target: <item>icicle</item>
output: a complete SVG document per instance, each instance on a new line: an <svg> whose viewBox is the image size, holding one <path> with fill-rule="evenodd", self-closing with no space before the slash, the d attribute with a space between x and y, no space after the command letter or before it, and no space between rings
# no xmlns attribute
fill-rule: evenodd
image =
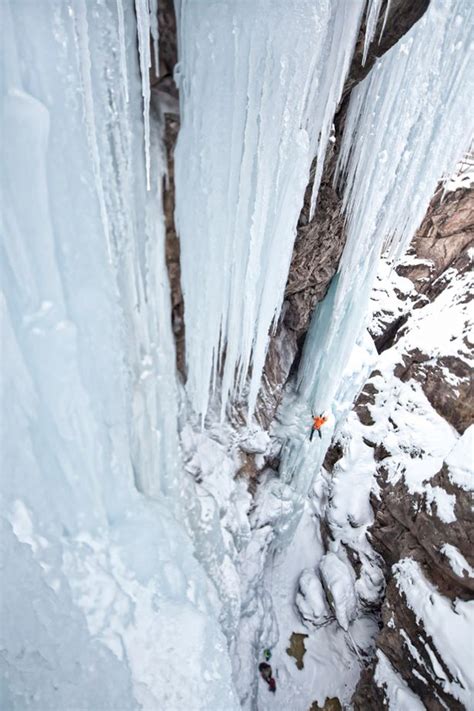
<svg viewBox="0 0 474 711"><path fill-rule="evenodd" d="M80 69L82 81L85 120L89 145L102 224L106 240L109 261L112 263L113 256L111 240L111 235L108 212L106 207L104 185L103 185L99 150L97 138L91 72L91 58L89 48L89 34L87 16L87 8L85 0L78 0L77 22L75 30L75 40L77 44Z"/></svg>
<svg viewBox="0 0 474 711"><path fill-rule="evenodd" d="M387 4L385 12L382 26L378 41L379 45L380 44L383 34L385 30L386 24L388 17L391 5L391 0L387 0Z"/></svg>
<svg viewBox="0 0 474 711"><path fill-rule="evenodd" d="M328 100L326 107L321 107L325 112L321 120L321 129L317 154L316 168L311 197L310 214L310 220L314 217L317 198L324 168L324 159L328 144L334 115L341 97L345 79L353 53L353 47L356 37L352 38L350 34L354 29L358 29L360 24L362 7L352 3L348 3L343 0L338 9L332 29L334 33L330 45L330 54L327 65L335 67L334 74L325 73L324 77L326 85L323 89L323 94L327 92ZM314 104L319 107L318 101Z"/></svg>
<svg viewBox="0 0 474 711"><path fill-rule="evenodd" d="M145 161L147 190L150 191L150 83L149 72L151 65L150 40L150 15L148 5L148 0L135 0L135 4L137 20L137 31L139 44L140 64L140 68L142 83L143 110L144 122L144 139Z"/></svg>
<svg viewBox="0 0 474 711"><path fill-rule="evenodd" d="M158 0L150 0L150 6L149 10L150 16L150 26L151 34L153 41L154 63L155 76L158 78L159 76L159 36L158 13Z"/></svg>
<svg viewBox="0 0 474 711"><path fill-rule="evenodd" d="M123 84L125 102L129 103L129 92L127 68L126 52L125 31L123 0L116 0L117 2L118 23L120 50L120 61L121 73Z"/></svg>
<svg viewBox="0 0 474 711"><path fill-rule="evenodd" d="M382 0L368 0L367 15L362 64L364 66L366 62L369 48L373 40L380 11ZM384 27L386 22L389 4L388 3L384 19ZM383 32L383 27L382 30L380 37Z"/></svg>
<svg viewBox="0 0 474 711"><path fill-rule="evenodd" d="M253 412L260 384L270 330L280 312L298 221L313 158L318 155L314 192L315 202L331 126L357 37L364 3L342 0L315 3L311 0L283 3L221 3L217 6L191 0L177 4L180 70L181 127L175 154L176 188L176 219L181 245L181 262L186 324L187 389L195 409L201 414L207 411L210 387L214 381L221 386L223 414L230 396L248 394L249 412ZM218 363L224 363L221 382L216 371Z"/></svg>
<svg viewBox="0 0 474 711"><path fill-rule="evenodd" d="M422 220L439 181L453 170L457 162L468 151L474 132L474 120L471 104L474 87L474 71L472 53L474 6L461 0L446 3L442 0L433 0L424 16L377 64L365 80L353 91L347 115L338 168L339 179L345 182L343 202L347 225L347 240L337 275L325 300L314 315L306 341L299 376L300 390L310 405L318 411L331 407L336 396L340 378L356 340L362 329L368 299L381 252L389 245L393 256L402 254Z"/></svg>

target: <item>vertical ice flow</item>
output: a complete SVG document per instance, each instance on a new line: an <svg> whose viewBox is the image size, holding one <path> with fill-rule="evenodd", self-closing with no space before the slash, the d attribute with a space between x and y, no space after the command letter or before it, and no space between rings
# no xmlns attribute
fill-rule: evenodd
<svg viewBox="0 0 474 711"><path fill-rule="evenodd" d="M167 274L164 265L164 228L160 194L163 166L158 130L151 130L151 191L146 190L136 26L132 3L43 0L36 2L0 2L3 33L0 96L2 105L0 155L1 170L0 319L2 350L0 381L2 400L9 413L1 417L0 448L2 478L0 496L0 565L2 572L0 643L1 706L13 711L54 709L193 708L198 688L202 708L237 709L225 643L218 621L219 609L207 577L194 557L193 545L182 524L182 485L177 436L177 396ZM120 53L124 51L128 69L130 101L126 102ZM184 657L188 685L169 682L181 678Z"/></svg>
<svg viewBox="0 0 474 711"><path fill-rule="evenodd" d="M341 262L328 294L313 316L306 340L298 377L300 393L314 412L337 408L338 390L342 374L354 345L362 330L369 296L381 252L387 246L395 256L401 254L422 220L439 180L452 171L457 162L466 152L474 134L474 116L471 102L474 89L473 36L474 5L464 0L433 0L424 16L375 66L367 78L353 91L348 111L338 167L338 179L344 183L343 205L346 216L347 238Z"/></svg>
<svg viewBox="0 0 474 711"><path fill-rule="evenodd" d="M153 42L153 50L154 68L155 76L159 78L159 35L158 12L158 0L149 0L150 25L150 29Z"/></svg>
<svg viewBox="0 0 474 711"><path fill-rule="evenodd" d="M121 75L126 104L129 100L129 91L128 82L127 63L126 48L125 25L125 18L124 13L123 0L117 0L117 6L118 26L120 49L120 59Z"/></svg>
<svg viewBox="0 0 474 711"><path fill-rule="evenodd" d="M145 163L147 190L151 190L150 177L150 76L149 76L151 65L150 34L150 13L148 4L148 0L135 0L135 7L136 11L138 40L140 60L140 68L142 87L144 129L144 141Z"/></svg>
<svg viewBox="0 0 474 711"><path fill-rule="evenodd" d="M374 38L377 23L382 3L382 0L368 0L366 15L366 27L365 32L362 65L365 65L367 58L369 48ZM389 8L387 3L386 13L384 17L384 25Z"/></svg>
<svg viewBox="0 0 474 711"><path fill-rule="evenodd" d="M230 396L248 395L250 415L254 409L271 328L280 312L299 216L313 158L318 155L315 200L331 124L351 57L360 22L364 1L267 0L256 3L224 2L211 4L190 0L176 3L179 34L179 66L181 127L175 154L176 188L176 219L181 245L181 262L186 324L187 390L196 412L206 414L210 390L216 382L222 390L222 412Z"/></svg>
<svg viewBox="0 0 474 711"><path fill-rule="evenodd" d="M84 114L89 146L94 173L97 194L99 202L101 218L107 246L109 260L112 261L112 253L111 236L108 213L105 203L104 185L103 185L97 136L91 72L91 60L89 48L87 10L85 0L78 0L75 23L75 38L78 54L78 61L80 68L81 80L84 102Z"/></svg>

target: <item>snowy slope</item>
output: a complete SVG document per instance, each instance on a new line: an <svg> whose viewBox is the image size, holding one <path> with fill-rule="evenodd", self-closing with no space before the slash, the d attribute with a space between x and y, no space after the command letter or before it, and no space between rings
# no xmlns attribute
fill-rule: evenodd
<svg viewBox="0 0 474 711"><path fill-rule="evenodd" d="M469 708L474 690L472 646L469 642L473 611L472 516L469 497L474 477L472 462L472 425L461 435L432 405L423 388L436 376L440 393L463 387L463 377L449 370L450 363L464 362L470 371L474 357L468 334L472 333L472 272L461 254L454 263L464 266L459 270L448 266L431 301L418 293L412 280L398 274L390 261L382 263L372 296L370 330L378 337L402 316L404 320L388 348L373 362L373 371L352 412L342 421L289 548L282 551L267 574L267 585L274 602L280 638L274 648L274 664L279 673L276 707L308 709L315 700L321 708L326 700L337 697L343 706L352 701L357 709L381 708L384 704L396 711L424 707L423 702L445 704L450 708ZM306 634L304 667L300 670L286 651L293 633ZM262 708L275 707L263 683L260 696ZM418 262L413 254L402 261L401 270L412 268ZM410 365L414 353L416 366L429 368L429 380Z"/></svg>

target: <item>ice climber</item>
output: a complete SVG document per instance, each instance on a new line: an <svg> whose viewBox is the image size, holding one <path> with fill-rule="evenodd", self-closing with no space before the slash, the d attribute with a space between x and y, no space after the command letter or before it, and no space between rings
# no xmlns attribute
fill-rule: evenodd
<svg viewBox="0 0 474 711"><path fill-rule="evenodd" d="M272 667L265 662L261 662L259 666L259 670L262 677L267 683L271 692L276 692L276 684L275 680L272 675Z"/></svg>
<svg viewBox="0 0 474 711"><path fill-rule="evenodd" d="M323 415L318 415L320 416L313 416L313 423L311 432L310 436L310 440L311 442L315 431L317 431L320 438L322 438L321 429L321 428L326 422L328 418L327 417Z"/></svg>

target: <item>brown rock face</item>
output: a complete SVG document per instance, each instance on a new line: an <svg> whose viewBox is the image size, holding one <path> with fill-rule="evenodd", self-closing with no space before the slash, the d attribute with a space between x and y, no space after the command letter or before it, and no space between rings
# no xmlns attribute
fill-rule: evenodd
<svg viewBox="0 0 474 711"><path fill-rule="evenodd" d="M454 599L470 599L474 593L474 580L466 575L461 576L455 573L441 549L442 545L446 544L455 546L473 568L474 566L474 553L472 547L474 539L474 521L472 516L470 497L467 492L449 481L448 468L445 465L431 481L432 486L438 486L455 498L454 511L457 519L451 523L446 523L436 515L436 504L434 508L435 516L430 513L431 508L425 495L410 493L402 480L393 485L383 484L380 501L372 500L373 507L376 512L374 525L371 531L371 541L374 548L381 554L389 568L406 556L414 558L423 566L427 578L431 580L442 594Z"/></svg>
<svg viewBox="0 0 474 711"><path fill-rule="evenodd" d="M343 219L340 212L341 200L333 186L336 153L334 148L328 152L324 176L319 193L316 213L313 219L309 221L312 181L307 189L303 208L300 216L295 244L285 294L285 298L288 304L284 319L285 326L295 332L297 339L306 333L314 306L323 299L338 265L345 241L345 232L343 226Z"/></svg>
<svg viewBox="0 0 474 711"><path fill-rule="evenodd" d="M433 198L426 216L414 239L409 252L426 263L410 266L402 265L397 268L398 273L409 278L414 283L416 290L432 300L441 292L446 285L442 277L450 267L461 273L467 268L467 251L474 246L474 190L458 190L443 196L443 191L441 187Z"/></svg>
<svg viewBox="0 0 474 711"><path fill-rule="evenodd" d="M338 698L333 697L331 698L327 698L323 706L322 707L317 704L317 702L313 702L309 710L310 711L342 711L342 707L340 702Z"/></svg>
<svg viewBox="0 0 474 711"><path fill-rule="evenodd" d="M462 434L474 420L474 387L472 379L472 369L463 359L453 356L440 357L434 361L429 359L428 355L415 350L404 355L404 364L397 369L396 373L402 381L415 380L420 382L427 397L434 409ZM452 373L456 378L456 385L442 377L443 370Z"/></svg>
<svg viewBox="0 0 474 711"><path fill-rule="evenodd" d="M474 245L474 189L451 192L441 202L442 190L438 191L432 201L426 217L412 243L410 254L423 262L419 264L398 266L397 272L413 281L415 289L426 298L420 305L421 309L432 302L447 288L452 280L458 278L472 269L472 259L469 254ZM462 434L474 420L474 388L469 360L473 357L474 346L466 332L460 355L446 355L433 359L432 354L424 350L422 342L417 349L407 351L403 357L403 362L395 372L402 381L413 379L420 382L428 399L437 412L455 427ZM463 298L466 304L473 298L473 293L466 293ZM406 328L401 328L393 340L403 337ZM443 377L443 373L452 374L452 378Z"/></svg>
<svg viewBox="0 0 474 711"><path fill-rule="evenodd" d="M174 220L175 191L174 182L174 167L173 154L179 128L179 121L177 117L167 115L165 119L165 130L164 139L167 155L168 177L164 192L164 210L166 233L165 253L171 292L172 318L172 325L175 338L177 366L179 372L185 377L185 336L184 305L181 287L180 252L179 240L177 236Z"/></svg>
<svg viewBox="0 0 474 711"><path fill-rule="evenodd" d="M375 443L374 454L378 475L379 494L371 499L375 517L368 537L373 547L383 560L387 585L381 604L382 627L375 645L385 654L393 668L421 700L426 708L435 711L465 708L447 690L442 675L452 684L452 676L442 657L442 649L437 649L423 625L411 609L393 577L399 561L410 559L417 562L425 578L450 605L474 598L474 579L464 570L452 567L445 548L458 551L470 567L474 567L474 523L471 494L453 481L446 462L429 482L430 487L423 493L410 493L403 478L392 484L386 476L391 455L382 441ZM440 354L434 357L419 338L416 347L405 348L410 341L411 318L423 319L424 308L435 328L436 302L458 280L463 280L471 265L468 252L473 242L474 191L467 189L446 195L441 202L441 190L434 197L427 215L412 243L408 263L397 268L398 273L412 280L416 291L424 297L412 313L408 313L400 329L392 335L392 345L402 356L394 372L401 382L415 381L420 384L432 407L461 434L474 422L472 390L472 363L474 359L472 344L460 334L460 357ZM375 663L362 674L353 700L354 708L361 711L380 709L387 705L383 690L374 682ZM369 427L372 423L370 409L377 397L374 376L362 393L355 409L361 421ZM426 493L435 489L452 502L454 517L446 519ZM472 296L466 288L465 293L457 292L458 304L467 303ZM410 457L423 458L425 452L407 451Z"/></svg>

